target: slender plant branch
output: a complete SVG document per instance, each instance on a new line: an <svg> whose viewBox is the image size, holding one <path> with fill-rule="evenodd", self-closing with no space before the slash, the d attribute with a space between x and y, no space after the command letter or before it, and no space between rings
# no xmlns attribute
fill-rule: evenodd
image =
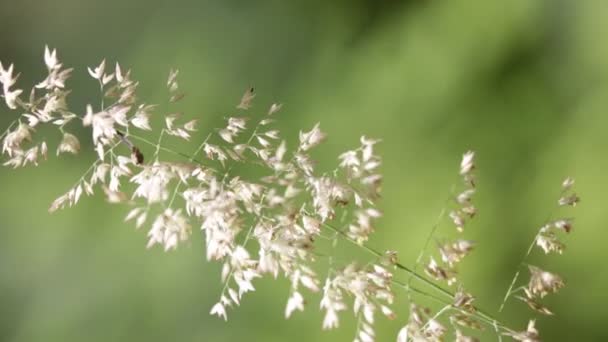
<svg viewBox="0 0 608 342"><path fill-rule="evenodd" d="M513 289L518 279L521 272L521 267L526 264L526 262L534 247L536 243L540 233L540 229L536 232L535 236L529 246L526 253L518 265L518 269L511 280L510 285L506 292L499 308L498 312L502 312L504 308L509 297L514 293ZM547 217L544 221L544 223L549 222L559 207L559 205L552 209ZM558 197L559 199L566 191L562 189Z"/></svg>

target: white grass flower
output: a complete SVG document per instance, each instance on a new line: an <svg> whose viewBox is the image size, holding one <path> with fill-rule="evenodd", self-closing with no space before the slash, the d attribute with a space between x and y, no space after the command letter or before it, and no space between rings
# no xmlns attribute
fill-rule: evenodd
<svg viewBox="0 0 608 342"><path fill-rule="evenodd" d="M172 179L174 179L176 175L168 164L160 163L154 163L156 164L143 166L140 172L131 178L130 181L138 186L133 193L133 198L137 198L140 197L146 199L147 204L158 203L167 199L169 195L168 185Z"/></svg>
<svg viewBox="0 0 608 342"><path fill-rule="evenodd" d="M45 46L44 56L44 60L46 65L49 70L53 70L59 67L60 67L60 65L57 58L56 49L51 50L47 47L49 46Z"/></svg>
<svg viewBox="0 0 608 342"><path fill-rule="evenodd" d="M7 105L10 109L16 109L18 104L18 98L22 91L21 89L18 89L11 91L5 87L4 91L4 95L5 101Z"/></svg>
<svg viewBox="0 0 608 342"><path fill-rule="evenodd" d="M123 203L127 202L127 195L121 191L115 190L110 189L109 187L104 185L103 187L102 187L106 196L106 199L108 203Z"/></svg>
<svg viewBox="0 0 608 342"><path fill-rule="evenodd" d="M171 135L181 138L185 140L190 140L190 135L189 131L194 128L192 121L186 124L191 126L189 130L184 125L180 126L176 125L176 120L182 115L178 114L172 114L165 117L166 131L170 136Z"/></svg>
<svg viewBox="0 0 608 342"><path fill-rule="evenodd" d="M19 75L13 77L14 64L12 64L5 70L0 62L0 81L3 85L3 92L6 104L11 109L16 109L18 104L17 101L19 96L23 91L20 89L11 90L10 88L15 84L19 76Z"/></svg>
<svg viewBox="0 0 608 342"><path fill-rule="evenodd" d="M56 199L51 205L49 209L50 213L54 212L59 209L62 209L69 206L69 207L73 206L78 203L83 193L83 188L82 184L78 184L67 192Z"/></svg>
<svg viewBox="0 0 608 342"><path fill-rule="evenodd" d="M295 310L302 311L304 310L304 299L300 293L296 291L292 293L292 294L288 300L285 311L285 318L289 318L291 315Z"/></svg>
<svg viewBox="0 0 608 342"><path fill-rule="evenodd" d="M572 230L572 219L560 219L553 221L546 224L540 229L536 239L536 245L543 249L543 251L547 254L551 252L556 252L561 254L565 248L565 246L559 239L556 230L568 233Z"/></svg>
<svg viewBox="0 0 608 342"><path fill-rule="evenodd" d="M115 74L114 72L117 81L119 84L119 85L123 83L125 79L124 75L123 77L123 72L118 62L115 65Z"/></svg>
<svg viewBox="0 0 608 342"><path fill-rule="evenodd" d="M570 194L572 195L565 196L560 198L558 202L559 205L562 206L576 206L580 200L580 198L575 194Z"/></svg>
<svg viewBox="0 0 608 342"><path fill-rule="evenodd" d="M77 137L71 134L66 132L67 133L64 133L61 141L57 148L57 150L56 154L58 155L62 153L67 153L76 154L79 152L80 148L80 143Z"/></svg>
<svg viewBox="0 0 608 342"><path fill-rule="evenodd" d="M167 86L171 92L174 92L178 90L177 75L178 77L179 71L178 69L171 69L167 80Z"/></svg>
<svg viewBox="0 0 608 342"><path fill-rule="evenodd" d="M193 120L186 122L183 127L185 128L184 129L188 131L193 132L197 130L196 125L197 127L198 120Z"/></svg>
<svg viewBox="0 0 608 342"><path fill-rule="evenodd" d="M275 104L272 104L267 114L270 115L272 115L280 111L282 106L283 105L279 104L273 103Z"/></svg>
<svg viewBox="0 0 608 342"><path fill-rule="evenodd" d="M227 320L227 315L225 307L221 302L217 302L212 308L210 312L211 315L218 315L216 316L223 318L226 322Z"/></svg>
<svg viewBox="0 0 608 342"><path fill-rule="evenodd" d="M156 106L152 105L147 105L141 104L137 109L134 115L131 117L130 122L136 127L143 130L151 130L150 122L151 110Z"/></svg>
<svg viewBox="0 0 608 342"><path fill-rule="evenodd" d="M232 270L232 275L239 288L239 296L241 296L247 292L254 291L254 288L252 284L252 280L260 276L256 269L257 262L251 259L248 251L242 246L237 246L231 251L230 260L230 266Z"/></svg>
<svg viewBox="0 0 608 342"><path fill-rule="evenodd" d="M4 138L2 152L12 156L16 154L22 154L23 152L22 145L24 142L28 142L32 140L32 133L33 129L29 125L23 124L19 124L17 128L13 131L9 132Z"/></svg>
<svg viewBox="0 0 608 342"><path fill-rule="evenodd" d="M571 189L575 182L574 178L568 177L562 182L562 187L563 191L567 191L567 190Z"/></svg>
<svg viewBox="0 0 608 342"><path fill-rule="evenodd" d="M40 150L40 156L42 156L44 160L47 160L48 156L48 146L44 140L40 145L39 152Z"/></svg>
<svg viewBox="0 0 608 342"><path fill-rule="evenodd" d="M320 227L320 223L318 220L307 215L303 215L302 219L303 223L303 226L307 233L314 235L318 235L321 231Z"/></svg>
<svg viewBox="0 0 608 342"><path fill-rule="evenodd" d="M443 337L447 330L444 326L435 319L429 318L430 310L418 307L417 305L412 303L410 309L410 314L407 325L402 328L399 333L397 339L398 342L407 342L411 341L422 342L436 342L443 341Z"/></svg>
<svg viewBox="0 0 608 342"><path fill-rule="evenodd" d="M220 137L227 142L232 144L233 142L234 144L233 136L234 138L234 133L228 129L223 129L219 131L219 133Z"/></svg>
<svg viewBox="0 0 608 342"><path fill-rule="evenodd" d="M319 127L319 122L308 132L303 132L301 131L299 136L300 142L300 149L306 151L316 146L322 142L326 138L326 134L321 131Z"/></svg>
<svg viewBox="0 0 608 342"><path fill-rule="evenodd" d="M114 127L115 119L113 115L105 111L95 113L91 105L87 105L86 113L83 119L83 126L92 126L93 130L92 132L93 142L97 145L103 145L107 144L116 137L116 131Z"/></svg>
<svg viewBox="0 0 608 342"><path fill-rule="evenodd" d="M338 312L342 311L346 309L346 305L342 294L340 290L336 286L335 281L328 278L323 289L323 296L320 305L321 309L325 309L325 316L323 320L323 329L333 329L338 327L339 323Z"/></svg>
<svg viewBox="0 0 608 342"><path fill-rule="evenodd" d="M125 218L125 221L129 221L133 219L135 219L136 223L136 228L140 228L145 222L147 218L148 212L149 211L145 208L136 207L129 212Z"/></svg>
<svg viewBox="0 0 608 342"><path fill-rule="evenodd" d="M14 66L12 63L7 69L4 69L4 68L0 62L0 83L2 83L3 84L5 88L9 88L13 86L17 80L17 76L13 78L13 74Z"/></svg>
<svg viewBox="0 0 608 342"><path fill-rule="evenodd" d="M565 232L566 233L570 233L572 229L572 219L560 219L555 221L554 221L550 224L554 227Z"/></svg>
<svg viewBox="0 0 608 342"><path fill-rule="evenodd" d="M26 166L28 163L31 164L38 165L37 162L39 154L39 148L37 145L26 150L23 155L22 166Z"/></svg>
<svg viewBox="0 0 608 342"><path fill-rule="evenodd" d="M96 67L93 68L95 69L88 68L88 71L91 77L100 81L101 83L104 74L105 68L105 59Z"/></svg>
<svg viewBox="0 0 608 342"><path fill-rule="evenodd" d="M560 254L562 254L564 249L565 249L565 245L558 240L554 233L550 232L540 232L536 239L536 245L540 247L546 254L553 252Z"/></svg>
<svg viewBox="0 0 608 342"><path fill-rule="evenodd" d="M531 277L527 287L527 293L533 296L538 296L541 298L550 293L556 293L557 291L565 286L564 281L557 275L543 270L535 266L529 265Z"/></svg>
<svg viewBox="0 0 608 342"><path fill-rule="evenodd" d="M544 315L553 315L554 313L548 308L539 302L536 298L532 297L515 296L515 298L519 299L524 302L533 310Z"/></svg>
<svg viewBox="0 0 608 342"><path fill-rule="evenodd" d="M341 167L352 170L356 175L359 171L359 167L361 164L356 151L348 151L346 152L345 152L339 156L340 162L340 167Z"/></svg>
<svg viewBox="0 0 608 342"><path fill-rule="evenodd" d="M255 88L251 87L247 89L243 95L239 104L237 107L238 109L247 110L251 107L252 100L253 100L255 96L254 89Z"/></svg>
<svg viewBox="0 0 608 342"><path fill-rule="evenodd" d="M462 286L459 286L459 287L454 296L453 306L457 308L459 308L469 312L473 312L477 309L473 306L473 301L476 299L472 295L466 292L465 291Z"/></svg>
<svg viewBox="0 0 608 342"><path fill-rule="evenodd" d="M451 268L460 261L474 249L475 243L471 241L459 239L451 243L440 244L439 249L443 262L447 263Z"/></svg>
<svg viewBox="0 0 608 342"><path fill-rule="evenodd" d="M156 218L148 234L149 239L147 247L151 247L156 244L159 244L163 246L165 250L175 249L179 243L188 239L191 232L191 228L185 216L182 215L181 210L175 210L168 208Z"/></svg>
<svg viewBox="0 0 608 342"><path fill-rule="evenodd" d="M61 70L62 66L57 57L56 49L51 50L45 45L44 61L48 71L47 77L41 82L34 87L40 89L45 89L50 91L64 88L66 81L70 76L72 70L71 68L63 70ZM31 104L35 101L30 101Z"/></svg>
<svg viewBox="0 0 608 342"><path fill-rule="evenodd" d="M463 155L462 160L460 166L460 174L463 175L469 174L474 168L474 159L475 153L472 151L468 151Z"/></svg>
<svg viewBox="0 0 608 342"><path fill-rule="evenodd" d="M475 189L467 189L461 193L457 196L457 202L460 204L466 205L466 204L470 203L472 195L475 193Z"/></svg>
<svg viewBox="0 0 608 342"><path fill-rule="evenodd" d="M113 73L111 74L103 74L101 81L102 85L106 85L114 79L114 75Z"/></svg>
<svg viewBox="0 0 608 342"><path fill-rule="evenodd" d="M124 127L128 126L127 114L131 108L128 106L118 105L117 105L110 107L108 110L109 115L111 116L116 123Z"/></svg>
<svg viewBox="0 0 608 342"><path fill-rule="evenodd" d="M504 334L509 336L518 341L525 342L540 342L539 332L535 327L535 320L530 320L527 327L527 331L517 332L508 332Z"/></svg>
<svg viewBox="0 0 608 342"><path fill-rule="evenodd" d="M430 276L438 280L442 280L447 282L450 286L456 282L455 272L451 269L443 267L438 264L432 256L430 260L425 269L425 272Z"/></svg>
<svg viewBox="0 0 608 342"><path fill-rule="evenodd" d="M464 217L461 212L457 211L450 211L449 216L452 220L454 224L459 232L463 232L466 221Z"/></svg>
<svg viewBox="0 0 608 342"><path fill-rule="evenodd" d="M228 120L228 125L226 129L227 129L236 135L242 132L247 129L246 125L247 119L243 117L230 117Z"/></svg>

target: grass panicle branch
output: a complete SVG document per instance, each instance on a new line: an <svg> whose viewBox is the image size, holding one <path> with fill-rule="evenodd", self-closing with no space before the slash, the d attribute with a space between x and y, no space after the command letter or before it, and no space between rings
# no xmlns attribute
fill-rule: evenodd
<svg viewBox="0 0 608 342"><path fill-rule="evenodd" d="M83 114L68 108L67 96L72 92L66 86L73 70L60 63L56 50L46 47L44 52L45 78L33 86L27 100L18 86L13 64L0 67L3 99L9 109L19 114L0 137L5 166L17 168L38 164L47 158L50 146L36 134L38 126L54 128L61 139L56 148L56 155L81 153L81 139L86 139L95 149L96 159L72 187L50 204L50 212L73 206L101 189L108 202L129 207L124 221L134 222L136 228L147 227L147 248L158 246L167 251L175 249L190 238L194 229L200 229L204 235L207 260L221 263L222 291L209 313L227 320L229 311L240 305L244 295L255 290L254 281L262 277L286 277L290 284L285 310L286 319L305 308L310 293L320 293L320 307L324 315L322 329L338 328L343 311L352 308L356 322L355 341L369 342L375 339L374 318L378 313L389 319L397 319L397 311L409 311L409 317L397 335L397 341L440 341L451 335L458 342L479 340L469 334L486 326L495 330L499 340L506 335L520 341L539 341L539 334L532 319L525 331L517 331L473 303L475 298L467 292L458 272L459 263L474 250L475 242L462 238L477 212L473 199L477 184L475 177L475 152L469 151L462 156L459 173L460 183L454 186L412 267L398 260L396 252L374 249L367 243L383 214L378 206L382 186L381 157L375 152L378 141L362 135L358 146L339 155L337 167L326 173L314 162L314 152L328 137L318 123L308 130L301 130L292 148L274 123L282 108L281 104L273 104L261 114L251 114L256 94L250 86L236 105L237 114L226 118L226 125L206 135L191 155L167 146L167 141L193 141L198 121L185 114L170 113L168 108L186 98L178 83L179 70L171 70L167 79L167 109L140 101L137 95L138 82L117 63L112 67L104 60L96 66L88 68L88 73L100 88L99 111L89 104ZM565 286L560 276L527 264L531 277L528 284L517 287L520 271L516 272L498 312L502 310L508 299L515 296L537 312L552 314L539 300ZM540 229L522 261L522 266L536 245L546 253L562 253L564 245L559 239L560 234L571 232L572 219L548 220ZM346 241L372 257L366 264L337 258L338 241ZM575 206L580 198L570 190L575 182L569 178L563 182L558 206ZM436 313L415 303L413 294L440 304ZM257 169L256 176L234 172L237 164ZM393 287L404 289L408 301L400 300ZM448 216L456 230L440 229ZM152 117L160 115L163 122L154 128ZM317 256L328 256L328 264L317 262ZM83 126L90 137L77 137ZM459 235L456 239L436 238L440 235ZM436 250L429 251L433 239L438 241ZM418 270L424 263L424 273Z"/></svg>

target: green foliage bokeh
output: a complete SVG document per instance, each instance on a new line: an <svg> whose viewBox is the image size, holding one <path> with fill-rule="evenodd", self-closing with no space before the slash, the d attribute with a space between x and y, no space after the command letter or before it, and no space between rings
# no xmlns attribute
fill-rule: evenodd
<svg viewBox="0 0 608 342"><path fill-rule="evenodd" d="M544 256L536 251L530 260L564 276L568 287L549 301L557 316L538 320L541 336L548 341L600 341L608 338L604 324L608 314L605 265L608 215L605 209L605 195L608 191L606 117L608 106L608 44L603 42L608 30L608 4L600 1L327 1L136 1L31 0L0 3L0 61L14 64L26 85L44 77L42 54L45 44L57 48L61 62L77 69L69 84L72 109L84 111L86 104L99 101L96 85L84 70L105 58L133 70L133 78L141 82L140 97L151 103L165 103L165 79L171 66L180 69L180 85L188 95L178 109L200 120L199 140L232 113L244 89L254 84L257 91L253 112L262 113L273 101L285 104L278 123L287 138L319 121L330 139L316 154L321 163L329 166L340 152L357 145L360 134L382 138L384 190L380 207L385 215L371 242L374 247L397 250L403 263L412 264L456 177L460 154L469 149L477 151L479 176L478 217L467 233L479 246L461 267L466 286L478 297L478 305L494 313L534 233L554 206L561 181L567 174L575 178L582 205L565 214L577 217L564 256ZM52 158L37 168L0 171L0 341L235 341L249 339L264 341L331 341L352 339L354 323L347 313L340 329L322 333L318 296L310 296L308 309L285 322L282 314L289 291L285 280L256 282L258 290L244 299L242 307L230 312L228 323L207 315L221 290L218 265L205 261L202 234L194 234L190 242L172 253L145 249L145 230L137 231L123 221L127 208L106 204L100 196L83 199L77 208L47 215L48 205L75 182L94 157L87 131L79 129L83 144L83 156ZM522 330L531 314L522 303L512 302L500 318ZM403 313L392 323L380 319L378 341L392 340L407 318ZM7 125L16 113L1 109L0 124ZM194 150L197 138L180 149ZM48 131L48 141L57 141L56 132ZM446 222L439 231L452 229ZM168 109L159 106L158 116Z"/></svg>

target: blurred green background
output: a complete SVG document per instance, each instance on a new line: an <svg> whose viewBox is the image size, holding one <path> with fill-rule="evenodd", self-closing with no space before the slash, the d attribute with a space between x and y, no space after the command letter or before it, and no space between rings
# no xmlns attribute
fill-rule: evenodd
<svg viewBox="0 0 608 342"><path fill-rule="evenodd" d="M469 148L478 151L478 216L466 233L480 245L460 268L466 285L478 298L478 305L494 313L530 241L554 205L561 180L570 174L583 201L575 210L562 210L559 215L576 216L574 233L567 237L567 249L563 257L535 252L529 261L563 275L568 287L547 301L557 316L539 319L538 326L545 341L605 341L608 300L606 263L608 167L606 127L608 103L608 3L603 1L427 1L356 0L350 1L142 1L25 0L0 2L0 61L15 63L24 85L44 77L43 45L57 48L62 62L77 69L70 83L72 109L84 111L86 103L98 103L98 91L85 69L104 58L133 69L133 77L141 82L140 97L151 103L163 103L166 97L165 79L171 66L180 68L180 85L188 94L179 109L201 120L199 139L232 113L245 87L256 85L255 111L262 112L273 102L284 103L279 125L288 137L320 121L330 140L315 156L328 166L340 152L357 145L360 134L381 138L380 151L384 159L384 197L379 206L386 214L370 244L379 248L397 250L403 263L412 264L456 177L461 154ZM83 173L95 155L85 153L80 158L54 158L37 168L0 169L0 340L5 341L335 341L352 340L354 329L352 314L344 314L341 328L335 331L321 332L322 315L318 310L319 295L311 297L308 309L285 322L283 312L288 293L287 281L257 281L257 291L244 299L242 307L229 313L228 323L207 314L220 292L219 265L205 262L202 234L193 234L192 241L171 253L145 249L145 230L137 231L122 220L128 208L107 205L100 196L83 199L78 208L47 215L48 205ZM521 303L511 302L499 318L523 330L531 312ZM403 313L394 321L378 320L378 341L392 341L407 318ZM15 116L3 107L0 122L5 126ZM453 229L445 220L438 235ZM83 153L91 149L90 140L83 138ZM399 291L399 303L405 306L405 296ZM489 331L482 340L496 340Z"/></svg>

